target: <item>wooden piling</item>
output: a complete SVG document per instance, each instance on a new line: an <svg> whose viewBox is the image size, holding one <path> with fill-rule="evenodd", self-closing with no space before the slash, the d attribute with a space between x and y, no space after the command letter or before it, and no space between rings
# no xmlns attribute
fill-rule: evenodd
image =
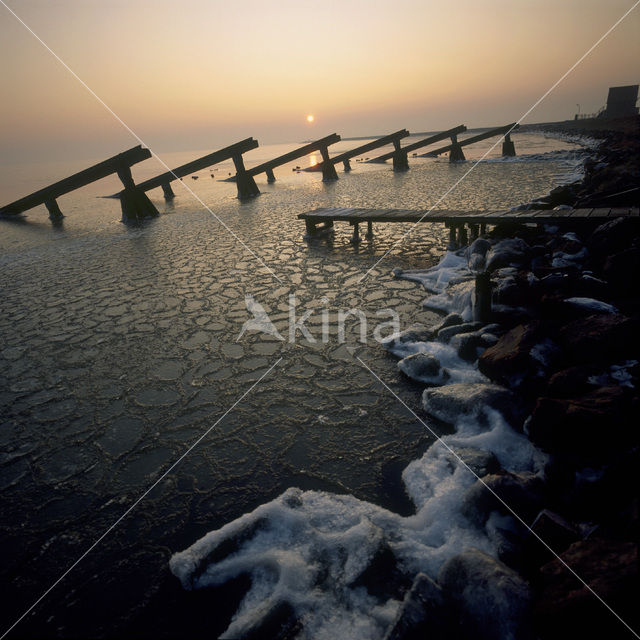
<svg viewBox="0 0 640 640"><path fill-rule="evenodd" d="M334 163L332 163L329 154L327 145L325 145L320 148L320 150L323 160L323 166L322 168L323 182L338 180L338 176L335 167Z"/></svg>
<svg viewBox="0 0 640 640"><path fill-rule="evenodd" d="M491 281L489 272L476 274L475 281L475 293L473 305L473 315L474 321L486 323L491 320Z"/></svg>
<svg viewBox="0 0 640 640"><path fill-rule="evenodd" d="M457 139L457 136L452 136L451 139L450 151L449 158L449 162L464 162L466 159L461 146Z"/></svg>
<svg viewBox="0 0 640 640"><path fill-rule="evenodd" d="M120 195L121 208L123 221L139 221L145 218L158 216L159 214L157 210L144 191L137 188L133 179L129 166L123 165L117 169L117 174L123 185L124 189Z"/></svg>
<svg viewBox="0 0 640 640"><path fill-rule="evenodd" d="M49 218L53 221L57 221L61 220L64 216L61 211L57 202L54 198L46 201L44 203L49 213Z"/></svg>
<svg viewBox="0 0 640 640"><path fill-rule="evenodd" d="M513 142L510 137L510 133L506 133L502 146L502 157L512 157L516 156L515 146Z"/></svg>
<svg viewBox="0 0 640 640"><path fill-rule="evenodd" d="M406 150L401 148L400 141L398 140L394 140L393 165L393 171L409 171L408 154Z"/></svg>
<svg viewBox="0 0 640 640"><path fill-rule="evenodd" d="M359 228L359 223L357 222L352 222L353 229L353 233L351 241L351 243L356 244L360 243Z"/></svg>
<svg viewBox="0 0 640 640"><path fill-rule="evenodd" d="M369 240L373 238L373 224L371 220L367 221L367 231L366 236Z"/></svg>
<svg viewBox="0 0 640 640"><path fill-rule="evenodd" d="M258 196L260 192L252 175L246 170L243 159L242 154L235 154L232 158L236 171L236 175L237 197L240 199L248 199Z"/></svg>
<svg viewBox="0 0 640 640"><path fill-rule="evenodd" d="M162 187L163 192L165 200L171 200L175 198L175 194L171 186L170 182L166 182L161 185Z"/></svg>

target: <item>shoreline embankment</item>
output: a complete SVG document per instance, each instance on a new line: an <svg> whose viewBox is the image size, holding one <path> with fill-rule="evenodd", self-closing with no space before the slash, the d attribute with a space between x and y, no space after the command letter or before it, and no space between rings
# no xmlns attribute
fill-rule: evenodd
<svg viewBox="0 0 640 640"><path fill-rule="evenodd" d="M640 620L635 600L640 584L638 576L638 499L635 472L640 466L640 442L637 417L640 406L640 293L636 285L640 270L640 220L622 217L598 226L583 219L571 227L501 224L465 249L448 253L437 268L398 275L421 282L433 296L424 305L450 312L437 327L414 328L396 339L389 349L402 357L399 369L414 380L442 386L428 386L423 393L423 407L428 414L462 428L470 415L476 422L496 410L545 457L543 468L535 473L507 471L503 465L483 465L477 474L473 467L480 451L460 453L460 461L476 475L476 482L462 497L464 512L480 526L488 527L493 513L511 519L493 558L469 549L446 561L433 585L425 575L415 580L386 639L415 638L436 628L441 638L565 638L568 628L577 638L599 637L606 628L620 638L638 631ZM618 123L582 121L528 126L525 130L594 138L599 142L585 162L583 180L560 186L523 208L631 207L639 205L640 143L637 118ZM473 293L467 265L483 269L492 281L492 313L488 322L473 322ZM445 344L485 377L485 382L452 382L452 373L437 359ZM485 588L482 607L470 585ZM424 594L436 590L441 596L437 607Z"/></svg>

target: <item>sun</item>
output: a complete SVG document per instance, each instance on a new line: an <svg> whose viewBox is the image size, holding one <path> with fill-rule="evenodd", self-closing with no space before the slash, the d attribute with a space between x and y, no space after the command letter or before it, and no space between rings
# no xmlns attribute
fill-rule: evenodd
<svg viewBox="0 0 640 640"><path fill-rule="evenodd" d="M312 123L313 123L315 118L314 117L312 114L308 114L306 118L307 122Z"/></svg>

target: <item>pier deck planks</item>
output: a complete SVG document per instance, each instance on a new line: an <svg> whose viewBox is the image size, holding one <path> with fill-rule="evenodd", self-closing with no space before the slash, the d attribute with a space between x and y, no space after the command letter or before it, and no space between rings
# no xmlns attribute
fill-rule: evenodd
<svg viewBox="0 0 640 640"><path fill-rule="evenodd" d="M617 217L628 217L640 219L640 214L637 206L627 208L606 208L546 210L508 211L440 211L395 209L323 208L299 214L298 218L314 223L341 221L349 222L353 224L364 222L407 222L412 223L425 222L451 223L459 226L466 223L475 224L495 224L508 221L540 223L547 222L556 223L565 221L575 223L585 219L591 222L605 222Z"/></svg>

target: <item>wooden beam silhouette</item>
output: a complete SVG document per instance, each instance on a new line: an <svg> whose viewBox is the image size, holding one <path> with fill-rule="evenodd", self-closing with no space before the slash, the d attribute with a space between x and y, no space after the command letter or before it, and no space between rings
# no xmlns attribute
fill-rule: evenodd
<svg viewBox="0 0 640 640"><path fill-rule="evenodd" d="M454 140L456 135L467 130L466 125L460 125L451 129L436 134L401 148L398 144L394 150L367 161L369 163L383 163L387 160L393 158L394 164L394 170L404 170L408 169L408 153L420 148L448 138Z"/></svg>
<svg viewBox="0 0 640 640"><path fill-rule="evenodd" d="M335 168L331 162L328 153L328 146L341 140L340 136L335 133L315 141L314 141L285 154L256 166L244 170L244 175L253 180L253 176L257 175L261 173L266 173L268 182L273 183L276 179L273 170L277 167L309 154L314 151L320 151L323 158L323 181L337 180L338 178ZM237 175L225 180L238 182L238 197L243 198L252 197L260 193L257 187L253 190L250 184L248 188L241 186L239 182L240 176L240 171Z"/></svg>
<svg viewBox="0 0 640 640"><path fill-rule="evenodd" d="M409 131L402 129L355 148L338 155L330 158L330 162L334 165L343 162L345 171L351 171L350 159L361 154L386 145L395 143L401 139L410 135ZM319 171L323 169L324 161L312 167L305 168L304 171Z"/></svg>
<svg viewBox="0 0 640 640"><path fill-rule="evenodd" d="M56 220L63 217L56 200L58 197L115 173L117 174L123 183L127 197L126 202L123 206L123 217L128 219L145 217L159 214L155 208L142 192L138 190L131 177L130 167L135 164L151 157L151 152L139 145L90 167L0 208L0 215L16 215L44 203L47 208L51 219Z"/></svg>
<svg viewBox="0 0 640 640"><path fill-rule="evenodd" d="M418 157L433 157L448 152L461 154L461 157L455 158L453 161L457 159L464 160L464 155L461 150L462 147L499 135L505 135L505 143L503 143L503 155L508 156L515 156L515 149L513 143L510 138L510 132L520 127L516 122L511 124L496 128L490 130L453 143L444 147L422 154Z"/></svg>
<svg viewBox="0 0 640 640"><path fill-rule="evenodd" d="M202 169L232 158L239 156L248 151L257 148L259 145L258 141L251 137L221 149L171 170L140 183L137 187L145 192L154 188L162 187L166 200L175 197L170 183L175 180Z"/></svg>

